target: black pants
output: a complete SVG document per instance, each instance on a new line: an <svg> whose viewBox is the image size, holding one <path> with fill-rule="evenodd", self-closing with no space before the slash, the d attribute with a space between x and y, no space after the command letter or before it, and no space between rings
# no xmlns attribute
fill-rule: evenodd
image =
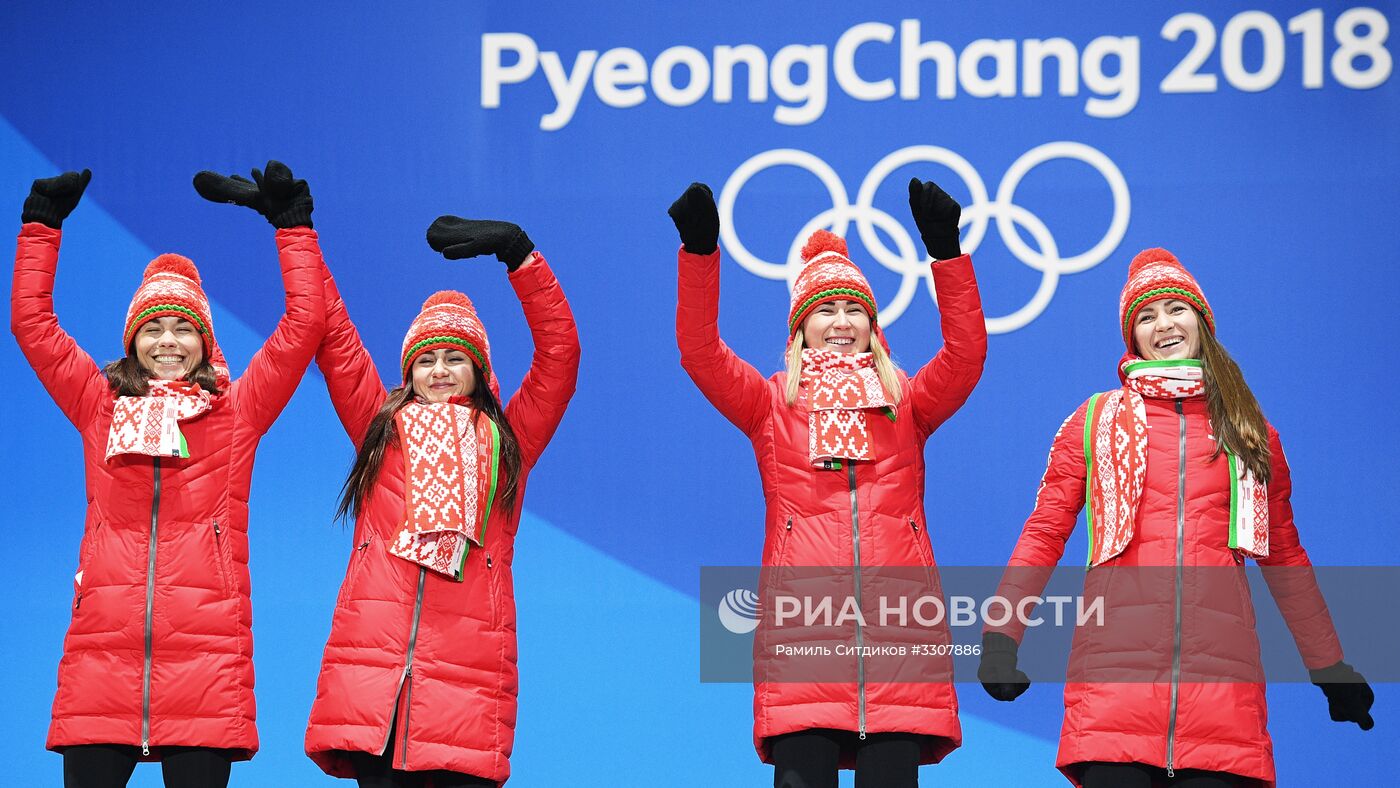
<svg viewBox="0 0 1400 788"><path fill-rule="evenodd" d="M771 759L774 765L774 788L838 788L838 768L843 752L855 754L855 783L857 788L917 788L922 735L902 733L877 733L860 740L854 732L823 729L811 729L774 737L771 744Z"/></svg>
<svg viewBox="0 0 1400 788"><path fill-rule="evenodd" d="M66 748L63 753L64 788L125 788L140 758L140 748L124 745L80 745ZM186 747L162 747L159 752L165 788L226 788L229 780L232 759L230 751L210 748Z"/></svg>
<svg viewBox="0 0 1400 788"><path fill-rule="evenodd" d="M1157 786L1169 786L1173 788L1238 788L1246 784L1244 778L1228 773L1186 769L1175 769L1173 777L1169 778L1165 769L1134 763L1089 763L1084 765L1081 780L1084 788L1153 788Z"/></svg>

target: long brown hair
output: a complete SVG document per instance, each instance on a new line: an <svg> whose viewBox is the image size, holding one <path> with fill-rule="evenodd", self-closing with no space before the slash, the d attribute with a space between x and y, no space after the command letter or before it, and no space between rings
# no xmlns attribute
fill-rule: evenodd
<svg viewBox="0 0 1400 788"><path fill-rule="evenodd" d="M337 520L348 516L358 519L379 475L387 447L399 441L394 417L398 411L413 399L414 393L410 385L406 384L392 390L370 423L350 471L343 485L336 515ZM508 511L514 506L522 460L516 436L505 418L500 403L477 369L477 384L470 397L476 409L473 419L480 418L483 414L495 422L499 433L499 467L501 478L497 489L499 499Z"/></svg>
<svg viewBox="0 0 1400 788"><path fill-rule="evenodd" d="M1216 441L1215 459L1223 451L1233 452L1259 481L1267 484L1271 477L1270 454L1267 423L1257 400L1247 384L1239 367L1208 327L1205 321L1197 311L1204 384L1209 414Z"/></svg>
<svg viewBox="0 0 1400 788"><path fill-rule="evenodd" d="M116 396L144 396L148 394L151 371L140 364L133 352L126 356L105 365L102 370L110 388ZM218 395L217 376L214 368L206 356L201 362L185 379L198 385L204 391L212 395Z"/></svg>

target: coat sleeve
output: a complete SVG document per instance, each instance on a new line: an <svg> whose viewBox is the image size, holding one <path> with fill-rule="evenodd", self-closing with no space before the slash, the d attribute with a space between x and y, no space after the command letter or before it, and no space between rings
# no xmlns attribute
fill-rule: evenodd
<svg viewBox="0 0 1400 788"><path fill-rule="evenodd" d="M343 427L358 451L369 425L385 400L387 391L377 372L372 359L349 316L333 277L322 260L321 267L326 309L326 331L316 351L316 363L324 378L330 398Z"/></svg>
<svg viewBox="0 0 1400 788"><path fill-rule="evenodd" d="M913 378L910 397L913 413L923 435L929 435L962 406L980 379L987 353L987 333L977 284L970 256L963 256L933 263L933 275L938 298L944 344L938 352Z"/></svg>
<svg viewBox="0 0 1400 788"><path fill-rule="evenodd" d="M285 311L273 333L253 357L246 371L231 387L231 397L241 418L261 434L267 431L292 396L324 333L325 316L322 274L324 264L315 231L305 226L276 230L276 239L285 291Z"/></svg>
<svg viewBox="0 0 1400 788"><path fill-rule="evenodd" d="M24 355L46 389L67 418L81 431L96 414L103 399L111 396L105 377L91 357L60 326L53 307L53 289L62 232L39 223L27 223L22 226L18 241L12 287L11 329Z"/></svg>
<svg viewBox="0 0 1400 788"><path fill-rule="evenodd" d="M1012 603L1014 609L1021 599L1041 595L1063 552L1085 502L1087 467L1084 451L1084 432L1087 402L1067 418L1056 433L1032 513L1023 528L998 589L998 595ZM1014 615L1009 623L1000 627L987 627L987 631L999 631L1020 642L1025 626Z"/></svg>
<svg viewBox="0 0 1400 788"><path fill-rule="evenodd" d="M527 262L509 274L510 282L522 304L534 346L531 364L519 388L506 405L505 416L519 442L524 467L533 466L554 434L576 389L581 350L572 312L557 280L542 255L535 251Z"/></svg>
<svg viewBox="0 0 1400 788"><path fill-rule="evenodd" d="M1342 660L1343 655L1330 613L1318 587L1310 560L1298 537L1291 506L1291 474L1277 431L1270 425L1269 434L1271 477L1268 487L1269 515L1269 556L1258 560L1266 582L1293 636L1305 666L1310 669L1324 668Z"/></svg>
<svg viewBox="0 0 1400 788"><path fill-rule="evenodd" d="M677 338L682 366L702 393L722 415L746 434L752 435L763 422L771 407L772 394L768 383L758 371L735 354L720 338L718 327L720 250L707 255L690 254L682 247L679 253L677 324Z"/></svg>

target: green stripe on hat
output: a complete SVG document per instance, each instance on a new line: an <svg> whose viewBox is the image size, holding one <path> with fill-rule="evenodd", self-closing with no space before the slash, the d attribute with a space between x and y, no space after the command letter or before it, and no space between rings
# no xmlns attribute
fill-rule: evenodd
<svg viewBox="0 0 1400 788"><path fill-rule="evenodd" d="M402 372L405 379L407 379L409 366L414 358L425 348L430 345L440 344L457 346L465 350L473 356L488 381L490 377L490 368L484 354L473 343L457 337L449 336L435 336L423 339L411 346L405 354L402 364Z"/></svg>
<svg viewBox="0 0 1400 788"><path fill-rule="evenodd" d="M820 291L804 301L794 313L789 325L789 335L795 334L798 325L809 309L819 301L840 295L851 296L861 301L868 308L872 323L876 322L878 313L874 300L871 296L861 291L850 288L833 288L826 290Z"/></svg>

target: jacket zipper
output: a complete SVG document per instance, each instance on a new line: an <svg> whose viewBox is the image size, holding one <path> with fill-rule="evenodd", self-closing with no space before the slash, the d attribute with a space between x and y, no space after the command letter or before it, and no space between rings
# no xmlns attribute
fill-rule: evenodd
<svg viewBox="0 0 1400 788"><path fill-rule="evenodd" d="M156 561L156 550L158 530L158 516L161 488L160 457L153 457L154 489L149 534L144 626L144 648L142 714L141 735L143 756L150 756L150 717L153 638L153 608Z"/></svg>
<svg viewBox="0 0 1400 788"><path fill-rule="evenodd" d="M395 694L396 698L401 690L404 694L404 725L400 733L402 745L402 754L400 768L407 770L407 751L410 725L413 659L416 646L416 640L419 629L426 577L426 568L420 566L410 637L406 654L405 667ZM381 751L386 750L389 744L389 737L394 730L391 722L390 730L386 734L386 739Z"/></svg>
<svg viewBox="0 0 1400 788"><path fill-rule="evenodd" d="M1186 422L1182 403L1179 399L1174 402L1178 418L1178 494L1177 498L1174 621L1172 679L1167 746L1166 769L1169 778L1174 778L1174 749L1178 707L1181 662L1183 565L1184 559L1184 522L1186 451Z"/></svg>
<svg viewBox="0 0 1400 788"><path fill-rule="evenodd" d="M852 522L855 592L855 599L858 610L863 610L861 595L861 568L859 523L855 469L854 461L848 459L847 463ZM866 701L865 670L863 650L863 634L860 621L856 620L856 627L858 714L858 735L861 740L866 739Z"/></svg>

